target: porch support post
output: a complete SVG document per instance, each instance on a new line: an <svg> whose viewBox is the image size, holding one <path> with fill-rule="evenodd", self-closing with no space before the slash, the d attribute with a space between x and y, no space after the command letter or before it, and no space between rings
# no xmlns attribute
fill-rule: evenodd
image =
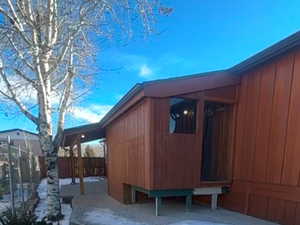
<svg viewBox="0 0 300 225"><path fill-rule="evenodd" d="M136 203L136 191L134 187L131 187L131 197L132 203Z"/></svg>
<svg viewBox="0 0 300 225"><path fill-rule="evenodd" d="M80 135L77 139L77 143L78 157L78 162L79 172L80 188L80 194L83 195L84 195L85 190L84 189L84 183L83 179L84 175L83 166L83 162L81 154L81 137Z"/></svg>
<svg viewBox="0 0 300 225"><path fill-rule="evenodd" d="M217 209L218 194L212 194L211 199L211 209L213 210Z"/></svg>
<svg viewBox="0 0 300 225"><path fill-rule="evenodd" d="M161 197L155 197L155 215L158 216L160 215L159 211L161 206Z"/></svg>
<svg viewBox="0 0 300 225"><path fill-rule="evenodd" d="M189 211L191 210L192 202L192 195L187 195L186 198L186 210Z"/></svg>
<svg viewBox="0 0 300 225"><path fill-rule="evenodd" d="M74 151L73 153L74 149L74 145L71 145L70 147L70 151L71 167L71 177L72 181L71 184L75 184L76 183L75 178L75 173L74 158Z"/></svg>

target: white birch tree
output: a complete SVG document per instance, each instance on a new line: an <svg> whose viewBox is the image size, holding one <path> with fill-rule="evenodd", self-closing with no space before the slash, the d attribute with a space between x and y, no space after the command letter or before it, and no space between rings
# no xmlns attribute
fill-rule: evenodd
<svg viewBox="0 0 300 225"><path fill-rule="evenodd" d="M114 38L114 35L128 37L135 28L142 27L145 33L151 33L156 15L169 13L170 9L162 7L156 0L0 0L0 88L1 104L13 105L38 127L41 146L47 158L48 174L48 220L59 220L61 216L61 211L59 199L59 191L57 165L57 151L61 144L65 118L68 108L81 93L76 92L88 77L86 67L90 63L93 52L93 38L97 35L101 38Z"/></svg>

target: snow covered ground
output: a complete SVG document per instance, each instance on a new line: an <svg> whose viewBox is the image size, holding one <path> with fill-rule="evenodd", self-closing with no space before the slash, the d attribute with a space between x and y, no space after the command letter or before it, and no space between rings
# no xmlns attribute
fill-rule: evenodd
<svg viewBox="0 0 300 225"><path fill-rule="evenodd" d="M11 198L10 194L6 194L4 195L3 195L1 200L0 201L0 213L4 212L6 210L11 207L10 198ZM20 200L22 199L21 196L20 186L17 186L17 191L15 191L15 205L18 206L20 205L22 201ZM24 190L24 198L25 202L29 197L30 195L29 188L29 184L25 183L23 184Z"/></svg>
<svg viewBox="0 0 300 225"><path fill-rule="evenodd" d="M211 210L209 206L200 204L194 204L191 210L187 212L185 209L185 205L183 200L169 199L163 199L163 202L161 210L161 216L155 216L154 201L145 201L134 204L123 204L110 197L107 192L107 180L103 179L96 183L87 183L85 186L86 194L74 196L72 203L73 205L73 210L71 220L73 224L84 225L275 225L275 223L265 221L245 215L220 208L217 210ZM71 185L62 187L63 191L67 193L71 192L78 191L79 187L75 188Z"/></svg>
<svg viewBox="0 0 300 225"><path fill-rule="evenodd" d="M153 202L147 202L140 204L133 204L127 205L121 204L108 196L106 188L107 184L105 179L90 177L84 179L86 195L75 195L73 199L73 209L67 204L62 204L62 212L65 216L63 221L60 221L59 225L70 225L70 218L74 224L87 225L154 225L152 224L161 225L259 225L273 225L274 223L264 221L251 217L222 209L212 210L205 206L198 205L194 205L191 212L184 211L184 204L180 202L168 200L164 201L163 215L158 217L154 216ZM38 190L41 200L35 211L37 216L41 219L46 216L47 210L46 198L47 196L47 184L46 179L41 182ZM72 179L63 179L59 181L62 187L61 192L62 197L64 191L68 194L79 192L79 185L69 185Z"/></svg>
<svg viewBox="0 0 300 225"><path fill-rule="evenodd" d="M102 178L98 177L85 177L84 180L84 182L100 182L98 181ZM71 178L66 178L64 179L60 179L59 184L60 182L60 186L71 184L71 180L72 182ZM76 183L79 183L79 178L77 178L75 179Z"/></svg>
<svg viewBox="0 0 300 225"><path fill-rule="evenodd" d="M43 179L39 185L37 189L37 190L40 200L35 210L35 214L38 218L38 220L42 220L47 214L47 179ZM65 204L63 203L61 204L62 208L62 213L64 216L64 220L60 221L59 225L69 225L69 222L72 211L72 209L69 204ZM95 182L99 181L100 177L86 177L85 179L84 177L84 182ZM71 178L67 178L65 179L60 179L59 184L60 182L60 186L71 184ZM76 183L79 183L79 179L77 177L76 179Z"/></svg>
<svg viewBox="0 0 300 225"><path fill-rule="evenodd" d="M9 200L3 200L5 199L1 200L0 201L0 213L4 212L6 209L10 207L10 203Z"/></svg>
<svg viewBox="0 0 300 225"><path fill-rule="evenodd" d="M105 225L152 225L148 223L142 223L136 222L124 217L115 214L112 210L108 209L96 209L98 210L91 211L84 214L84 222L85 222L90 225L94 224L95 225L100 225L98 224ZM225 224L215 223L202 221L190 220L184 220L179 222L168 224L169 225L227 225Z"/></svg>
<svg viewBox="0 0 300 225"><path fill-rule="evenodd" d="M207 222L202 221L188 220L184 220L186 221L176 222L178 223L168 224L171 225L226 225L224 224L217 223Z"/></svg>

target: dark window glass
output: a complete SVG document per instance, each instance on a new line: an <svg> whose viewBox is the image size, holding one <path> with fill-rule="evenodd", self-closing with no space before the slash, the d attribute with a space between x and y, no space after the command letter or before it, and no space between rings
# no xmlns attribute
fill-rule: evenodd
<svg viewBox="0 0 300 225"><path fill-rule="evenodd" d="M180 98L171 98L170 101L170 111L169 128L169 132L172 133L195 133L196 127L196 102L197 101L188 99Z"/></svg>

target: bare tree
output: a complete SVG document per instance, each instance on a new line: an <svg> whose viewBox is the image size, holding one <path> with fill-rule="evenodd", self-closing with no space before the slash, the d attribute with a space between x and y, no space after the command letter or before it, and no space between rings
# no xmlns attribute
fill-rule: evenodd
<svg viewBox="0 0 300 225"><path fill-rule="evenodd" d="M93 53L93 36L98 35L102 38L112 38L118 36L129 37L134 28L142 27L145 33L151 33L156 15L169 13L170 9L161 7L157 0L0 0L0 93L2 104L12 105L20 111L31 121L36 124L39 134L42 149L47 156L48 174L48 220L58 220L62 214L59 199L59 190L57 168L57 152L62 140L65 116L70 106L84 91L83 87L89 77L86 66L90 64Z"/></svg>

